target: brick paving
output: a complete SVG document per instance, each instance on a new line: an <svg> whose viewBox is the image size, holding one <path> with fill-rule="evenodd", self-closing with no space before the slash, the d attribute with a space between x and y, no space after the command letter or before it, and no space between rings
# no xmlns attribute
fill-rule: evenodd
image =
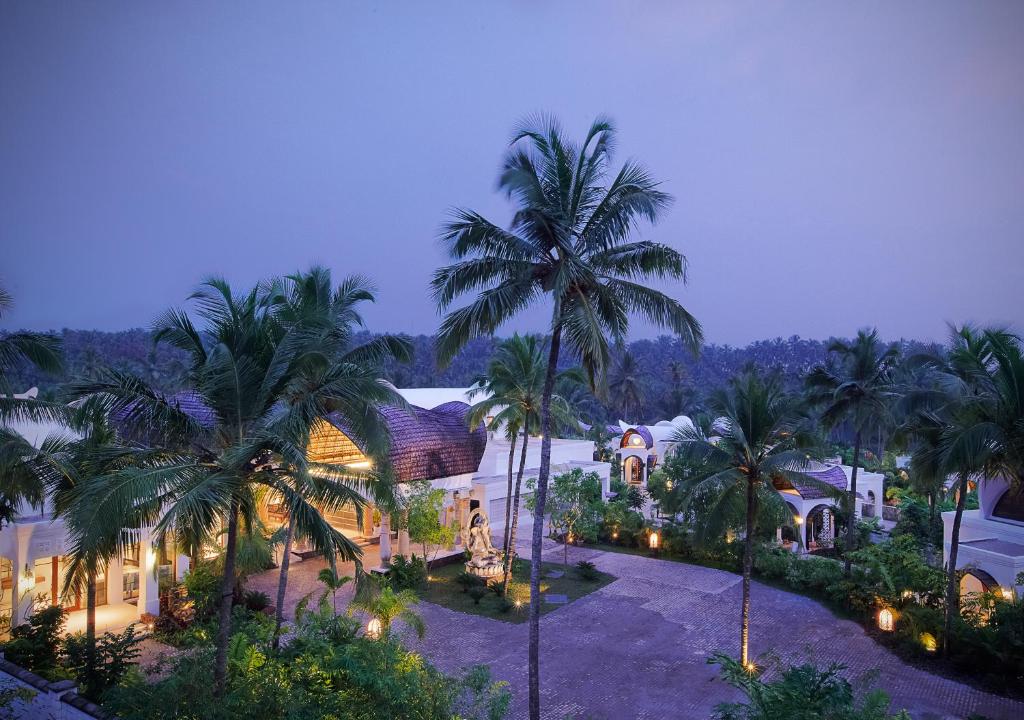
<svg viewBox="0 0 1024 720"><path fill-rule="evenodd" d="M617 577L616 581L542 618L542 709L546 720L597 720L707 718L717 702L739 698L738 693L717 678L717 667L708 665L705 658L717 649L735 654L741 578L723 571L636 556L573 547L569 561L590 560L601 570ZM915 720L962 719L975 712L992 720L1024 719L1024 703L1008 700L910 666L868 637L857 623L837 618L811 599L755 583L752 592L751 649L763 664L774 657L786 664L812 661L821 667L835 660L847 666L845 673L855 686L880 686L892 696L894 708L906 708ZM408 645L426 654L439 668L450 672L477 663L490 665L494 678L509 682L514 698L510 719L526 718L527 691L527 627L459 613L425 602L418 607L428 626L424 641L407 638ZM286 616L301 596L317 587L316 575L323 562L309 561L292 566ZM277 573L266 573L251 580L249 584L275 595ZM548 543L544 554L552 561L561 560L561 547ZM348 601L351 589L338 593Z"/></svg>

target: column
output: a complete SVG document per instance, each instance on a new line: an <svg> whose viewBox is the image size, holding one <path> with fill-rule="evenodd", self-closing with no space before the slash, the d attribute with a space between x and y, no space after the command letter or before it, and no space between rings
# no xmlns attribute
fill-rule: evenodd
<svg viewBox="0 0 1024 720"><path fill-rule="evenodd" d="M15 564L12 570L14 576L12 580L12 600L13 612L11 622L11 628L25 623L30 614L36 592L35 583L35 571L34 567L35 557L31 550L31 542L34 525L16 525L17 539Z"/></svg>
<svg viewBox="0 0 1024 720"><path fill-rule="evenodd" d="M190 558L186 555L178 553L176 565L176 581L181 582L184 578L185 574L190 570Z"/></svg>
<svg viewBox="0 0 1024 720"><path fill-rule="evenodd" d="M403 511L402 516L402 526L398 531L398 554L410 560L410 541L408 527L408 511Z"/></svg>
<svg viewBox="0 0 1024 720"><path fill-rule="evenodd" d="M120 604L124 603L123 570L123 562L119 559L114 559L108 563L106 572L107 578L107 603L111 605Z"/></svg>
<svg viewBox="0 0 1024 720"><path fill-rule="evenodd" d="M382 513L381 519L380 538L380 561L382 566L389 566L392 556L390 530L390 515L386 513Z"/></svg>
<svg viewBox="0 0 1024 720"><path fill-rule="evenodd" d="M153 545L153 539L150 530L143 530L140 534L140 552L139 591L138 608L139 614L146 613L158 616L160 607L159 598L159 588L156 570L157 553Z"/></svg>

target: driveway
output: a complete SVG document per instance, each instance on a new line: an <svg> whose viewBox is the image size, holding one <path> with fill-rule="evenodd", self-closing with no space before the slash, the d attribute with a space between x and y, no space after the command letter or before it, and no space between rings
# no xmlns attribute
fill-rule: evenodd
<svg viewBox="0 0 1024 720"><path fill-rule="evenodd" d="M572 547L569 562L586 559L619 578L602 589L541 618L542 715L548 720L571 718L597 720L707 718L718 701L738 699L739 693L718 679L718 668L705 662L716 649L736 654L741 578L728 572L642 557ZM1024 717L1024 703L1008 700L914 668L869 638L857 623L837 618L811 599L755 583L752 592L751 647L754 657L773 655L788 665L811 661L822 667L834 661L847 666L846 675L855 686L865 683L888 691L894 709L906 708L915 720L965 717L975 712L993 720L1014 720ZM423 642L410 637L406 641L447 672L480 663L490 665L494 678L509 682L514 698L510 719L526 718L527 694L527 627L459 613L426 602L418 607L428 626ZM320 563L308 562L296 566L290 581L307 593L313 587ZM561 561L561 546L546 543L545 559ZM272 572L254 579L252 586L277 583Z"/></svg>

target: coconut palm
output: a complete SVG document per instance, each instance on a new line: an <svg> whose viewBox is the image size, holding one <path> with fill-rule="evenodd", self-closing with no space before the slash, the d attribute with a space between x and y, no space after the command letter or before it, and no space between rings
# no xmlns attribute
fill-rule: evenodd
<svg viewBox="0 0 1024 720"><path fill-rule="evenodd" d="M671 328L695 349L702 338L699 322L676 301L650 286L661 277L685 282L686 258L672 247L648 241L629 241L641 221L656 222L671 200L641 165L627 161L607 184L615 131L610 121L602 118L593 123L581 145L568 140L555 120L542 118L525 123L515 132L499 178L499 189L518 204L508 231L472 210L457 210L441 236L454 263L436 270L431 289L440 310L447 311L455 300L468 293L480 291L469 304L446 314L437 339L439 363L446 364L474 337L492 334L506 321L523 312L541 298L551 298L550 342L541 402L541 453L532 543L529 666L530 719L540 720L539 670L540 553L551 453L551 400L563 341L580 361L593 388L603 387L609 358L609 340L617 344L625 339L630 314L637 313L659 326Z"/></svg>
<svg viewBox="0 0 1024 720"><path fill-rule="evenodd" d="M22 365L27 364L45 372L59 374L63 369L61 340L54 335L26 332L0 334L0 479L0 526L12 522L22 502L38 507L44 500L44 487L32 463L39 450L15 429L9 426L9 422L44 421L66 422L68 418L66 408L58 403L15 397L16 392L25 388L14 388L9 375ZM0 286L0 319L8 312L13 303L12 296Z"/></svg>
<svg viewBox="0 0 1024 720"><path fill-rule="evenodd" d="M749 650L750 583L754 541L759 519L772 522L774 527L790 521L790 514L774 483L786 481L815 486L830 496L835 494L834 488L801 472L807 465L813 437L807 430L807 419L798 398L784 391L778 374L763 376L752 366L732 379L727 386L712 395L709 402L721 420L715 424L717 437L710 437L699 425L680 429L672 438L678 445L676 451L694 472L684 479L679 490L683 514L694 517L698 538L721 535L737 517L742 517L744 537L742 596L740 630L740 662L750 669Z"/></svg>
<svg viewBox="0 0 1024 720"><path fill-rule="evenodd" d="M489 364L486 374L478 378L470 392L470 398L479 393L486 393L487 397L473 406L467 416L468 425L474 427L487 417L492 417L491 429L504 429L510 444L503 547L504 559L502 588L505 593L508 589L514 558L520 506L520 497L530 435L539 431L541 402L546 367L544 343L535 336L515 335L501 344ZM551 413L555 423L563 427L572 425L575 421L570 404L559 394L553 394L551 402ZM558 374L555 381L564 387L570 384L580 384L583 378L577 369L571 369ZM517 438L522 434L519 464L513 489L513 467Z"/></svg>
<svg viewBox="0 0 1024 720"><path fill-rule="evenodd" d="M821 418L826 427L834 427L847 422L854 431L854 447L850 485L848 490L844 569L846 576L851 572L851 559L848 554L856 549L857 531L856 527L857 481L863 437L872 430L890 425L892 409L899 392L892 376L899 362L899 348L893 345L887 346L880 342L876 329L858 331L857 337L851 342L836 340L829 345L830 362L814 367L806 378L809 404L821 408Z"/></svg>
<svg viewBox="0 0 1024 720"><path fill-rule="evenodd" d="M609 394L615 399L618 407L628 420L635 422L639 422L645 398L644 394L642 374L635 357L625 348L613 368L608 381Z"/></svg>
<svg viewBox="0 0 1024 720"><path fill-rule="evenodd" d="M219 696L225 689L232 594L240 523L253 526L262 496L270 492L279 497L296 530L322 555L355 561L361 555L359 548L328 524L322 514L359 499L348 483L347 469L307 461L308 429L331 412L336 403L361 396L370 407L391 400L392 392L367 368L337 362L313 378L302 370L308 344L282 331L265 294L258 288L237 296L223 279L209 279L191 296L204 329L198 330L184 311L170 310L156 322L156 341L169 343L189 353L191 391L174 396L163 395L138 378L108 369L99 378L73 384L74 395L98 398L112 418L152 451L136 465L79 484L75 500L92 509L89 518L71 531L71 547L89 547L96 535L106 536L115 527L153 527L159 542L170 533L196 541L214 536L226 524L224 562L214 678L215 691ZM132 539L122 532L119 550L124 550Z"/></svg>
<svg viewBox="0 0 1024 720"><path fill-rule="evenodd" d="M917 440L912 457L912 468L939 477L953 477L956 505L947 561L947 582L945 615L944 652L948 654L953 616L959 609L959 589L957 564L960 528L970 482L983 483L999 478L1006 479L1015 487L1024 481L1024 357L1020 338L1004 330L996 329L977 330L969 325L953 330L950 349L944 357L935 354L928 362L934 370L937 391L930 402L925 402L914 425Z"/></svg>
<svg viewBox="0 0 1024 720"><path fill-rule="evenodd" d="M266 300L278 325L279 343L294 345L300 358L294 371L306 386L315 387L320 377L335 365L360 368L360 385L366 373L380 373L381 364L388 360L407 362L411 357L411 345L407 340L387 334L377 336L365 343L355 343L354 329L366 327L358 306L375 300L375 288L364 278L353 275L334 288L329 268L314 267L307 272L291 275L272 282L266 290ZM384 461L389 440L387 427L373 407L369 399L360 394L343 392L339 386L330 401L330 410L342 416L351 437L362 443L366 455L376 460L375 467ZM360 513L364 505L358 494L369 489L380 499L391 488L375 470L342 479L341 483L356 492L337 499L341 504L352 503ZM275 619L274 646L279 644L295 525L289 517L286 527L279 578ZM402 397L381 379L382 391L375 399L379 402L385 394L389 405L404 405ZM301 403L306 400L300 383L298 392L289 396L288 402ZM293 484L309 482L300 471L294 471L290 479ZM305 437L312 428L300 427Z"/></svg>

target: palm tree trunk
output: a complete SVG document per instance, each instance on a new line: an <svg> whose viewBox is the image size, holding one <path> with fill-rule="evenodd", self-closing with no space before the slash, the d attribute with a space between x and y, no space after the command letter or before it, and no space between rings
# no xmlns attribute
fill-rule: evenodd
<svg viewBox="0 0 1024 720"><path fill-rule="evenodd" d="M529 638L528 664L529 668L529 720L540 720L539 655L540 586L541 556L546 499L550 469L551 441L551 414L550 410L559 354L561 326L556 309L541 402L541 424L542 440L540 464L535 497L534 522L532 531L530 585Z"/></svg>
<svg viewBox="0 0 1024 720"><path fill-rule="evenodd" d="M229 514L223 578L221 584L221 605L219 611L219 628L216 651L214 673L214 697L221 697L226 689L227 671L227 653L231 630L232 601L234 596L235 571L239 504L236 498L231 504Z"/></svg>
<svg viewBox="0 0 1024 720"><path fill-rule="evenodd" d="M950 651L950 643L954 613L959 613L959 590L958 577L956 571L960 528L967 495L967 486L966 477L960 476L958 480L958 494L954 518L951 533L950 549L947 567L947 582L945 608L943 640L943 656L948 658Z"/></svg>
<svg viewBox="0 0 1024 720"><path fill-rule="evenodd" d="M293 542L294 526L290 515L285 537L281 563L275 615L275 627L273 639L273 648L276 652L279 647L280 632L283 621L283 607L284 607L290 562L290 556Z"/></svg>
<svg viewBox="0 0 1024 720"><path fill-rule="evenodd" d="M86 657L88 685L87 692L92 693L97 670L96 645L96 573L94 569L90 569L87 576L86 591Z"/></svg>
<svg viewBox="0 0 1024 720"><path fill-rule="evenodd" d="M754 532L755 508L754 483L748 479L746 493L746 518L745 522L746 534L744 542L744 553L742 569L742 590L741 613L740 642L740 662L746 668L749 660L749 621L750 593Z"/></svg>
<svg viewBox="0 0 1024 720"><path fill-rule="evenodd" d="M856 549L856 506L857 478L861 444L861 433L858 429L855 433L853 461L849 494L849 506L847 518L846 546L844 554L844 576L849 577L851 573L852 560L849 554Z"/></svg>
<svg viewBox="0 0 1024 720"><path fill-rule="evenodd" d="M512 575L513 565L515 557L515 545L520 507L520 494L527 456L527 450L529 434L525 431L522 445L519 466L515 484L514 496L512 500L513 505L512 522L509 537L509 552L506 553L503 583L503 596L507 595Z"/></svg>
<svg viewBox="0 0 1024 720"><path fill-rule="evenodd" d="M512 436L510 444L510 449L508 461L508 477L506 497L506 502L505 521L503 533L503 557L508 557L510 530L510 520L511 508L510 503L513 485L514 456L518 433Z"/></svg>

